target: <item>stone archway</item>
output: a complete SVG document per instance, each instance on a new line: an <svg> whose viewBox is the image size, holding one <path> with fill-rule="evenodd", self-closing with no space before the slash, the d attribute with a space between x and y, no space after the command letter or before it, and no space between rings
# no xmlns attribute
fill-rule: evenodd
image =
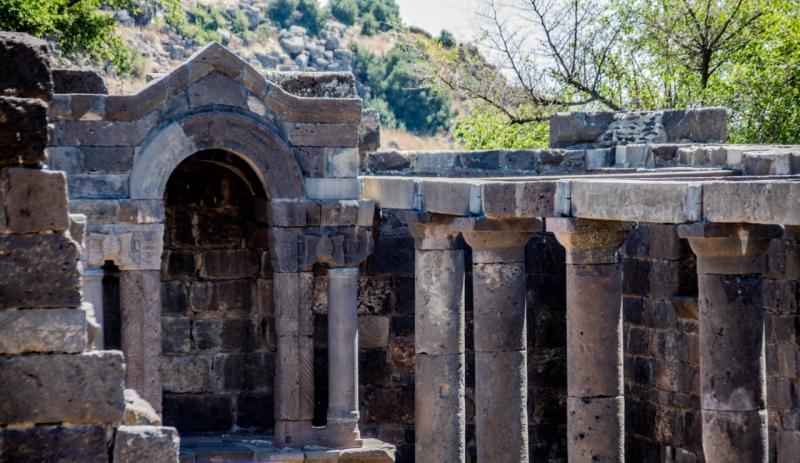
<svg viewBox="0 0 800 463"><path fill-rule="evenodd" d="M164 194L165 215L164 254L161 274L162 286L161 317L162 335L161 371L164 422L185 434L246 429L271 432L274 428L273 383L276 349L271 295L272 275L268 245L267 201L265 189L257 175L243 159L229 152L210 150L193 154L181 162L169 175Z"/></svg>

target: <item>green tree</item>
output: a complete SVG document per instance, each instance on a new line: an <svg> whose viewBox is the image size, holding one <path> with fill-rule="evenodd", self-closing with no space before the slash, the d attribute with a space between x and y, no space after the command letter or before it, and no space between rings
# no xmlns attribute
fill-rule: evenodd
<svg viewBox="0 0 800 463"><path fill-rule="evenodd" d="M331 0L329 4L332 16L341 22L346 25L353 25L358 18L359 14L358 6L355 0Z"/></svg>
<svg viewBox="0 0 800 463"><path fill-rule="evenodd" d="M0 30L25 32L37 37L51 37L56 39L63 54L68 58L87 57L97 64L110 64L115 71L123 76L136 72L134 53L121 38L115 35L115 23L113 15L107 11L102 11L101 8L122 8L133 9L129 0L0 0Z"/></svg>
<svg viewBox="0 0 800 463"><path fill-rule="evenodd" d="M472 150L507 149L536 149L548 147L549 128L547 122L531 122L523 124L511 124L509 118L497 109L478 103L465 114L456 118L453 127L453 134L455 138L464 148Z"/></svg>
<svg viewBox="0 0 800 463"><path fill-rule="evenodd" d="M386 31L397 25L401 24L399 7L394 0L357 0L358 4L359 16L362 17L362 22L367 16L371 16L377 25L377 30Z"/></svg>
<svg viewBox="0 0 800 463"><path fill-rule="evenodd" d="M267 14L268 18L277 26L281 28L287 28L294 25L306 28L310 34L317 35L323 29L329 18L329 10L320 7L318 0L273 0L268 4Z"/></svg>

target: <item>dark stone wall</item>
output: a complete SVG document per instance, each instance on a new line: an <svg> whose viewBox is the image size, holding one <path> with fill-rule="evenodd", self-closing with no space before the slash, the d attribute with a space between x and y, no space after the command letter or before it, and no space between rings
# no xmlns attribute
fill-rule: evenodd
<svg viewBox="0 0 800 463"><path fill-rule="evenodd" d="M188 159L178 167L169 180L165 200L166 226L162 271L162 353L163 407L165 424L176 426L182 434L209 431L227 431L236 428L270 431L273 426L273 383L276 343L272 305L272 271L267 253L267 224L257 220L256 207L265 208L264 194L246 164L231 155L221 152L205 152Z"/></svg>

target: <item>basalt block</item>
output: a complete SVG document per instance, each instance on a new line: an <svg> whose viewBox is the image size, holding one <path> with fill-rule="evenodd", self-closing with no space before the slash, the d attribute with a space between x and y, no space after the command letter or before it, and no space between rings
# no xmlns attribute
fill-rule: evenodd
<svg viewBox="0 0 800 463"><path fill-rule="evenodd" d="M45 162L45 148L48 142L47 117L47 105L42 100L7 97L0 97L0 167L14 165L38 166ZM4 75L25 73L3 73Z"/></svg>
<svg viewBox="0 0 800 463"><path fill-rule="evenodd" d="M81 304L80 285L80 273L78 267L79 252L77 244L67 236L62 234L49 234L45 235L10 235L0 236L0 308L31 307L77 307Z"/></svg>
<svg viewBox="0 0 800 463"><path fill-rule="evenodd" d="M116 423L122 418L125 407L123 391L123 358L120 351L95 351L78 355L32 355L0 359L0 406L0 423L6 424L25 423L55 423L66 422L78 424Z"/></svg>
<svg viewBox="0 0 800 463"><path fill-rule="evenodd" d="M15 233L34 233L46 231L65 231L69 225L66 191L66 180L63 173L21 168L6 168L0 174L0 205L4 210L5 224L0 223L0 231Z"/></svg>
<svg viewBox="0 0 800 463"><path fill-rule="evenodd" d="M0 461L4 463L16 463L53 462L108 463L107 427L101 426L79 426L75 427L53 426L37 426L20 429L5 429L0 432Z"/></svg>
<svg viewBox="0 0 800 463"><path fill-rule="evenodd" d="M39 352L80 353L87 347L87 327L86 312L78 309L28 309L26 310L10 310L0 311L0 354L15 354Z"/></svg>
<svg viewBox="0 0 800 463"><path fill-rule="evenodd" d="M108 89L104 79L98 72L90 69L54 69L52 75L54 93L67 94L108 94Z"/></svg>
<svg viewBox="0 0 800 463"><path fill-rule="evenodd" d="M117 463L137 463L141 462L156 463L174 463L178 462L179 446L179 439L177 429L169 427L145 426L120 426L116 432L114 444L113 461Z"/></svg>
<svg viewBox="0 0 800 463"><path fill-rule="evenodd" d="M0 76L0 88L2 92L1 96L7 96L23 98L36 98L48 101L52 98L53 84L51 76L49 48L47 42L24 33L0 32L0 60L6 71L15 70L17 72L3 72Z"/></svg>

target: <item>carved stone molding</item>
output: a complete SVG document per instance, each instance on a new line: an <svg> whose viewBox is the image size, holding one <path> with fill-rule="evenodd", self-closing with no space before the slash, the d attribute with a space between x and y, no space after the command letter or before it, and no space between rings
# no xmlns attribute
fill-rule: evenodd
<svg viewBox="0 0 800 463"><path fill-rule="evenodd" d="M102 226L98 232L89 233L86 239L86 260L89 266L96 267L101 267L105 261L113 261L122 270L160 270L163 241L164 228L163 224L107 224Z"/></svg>

